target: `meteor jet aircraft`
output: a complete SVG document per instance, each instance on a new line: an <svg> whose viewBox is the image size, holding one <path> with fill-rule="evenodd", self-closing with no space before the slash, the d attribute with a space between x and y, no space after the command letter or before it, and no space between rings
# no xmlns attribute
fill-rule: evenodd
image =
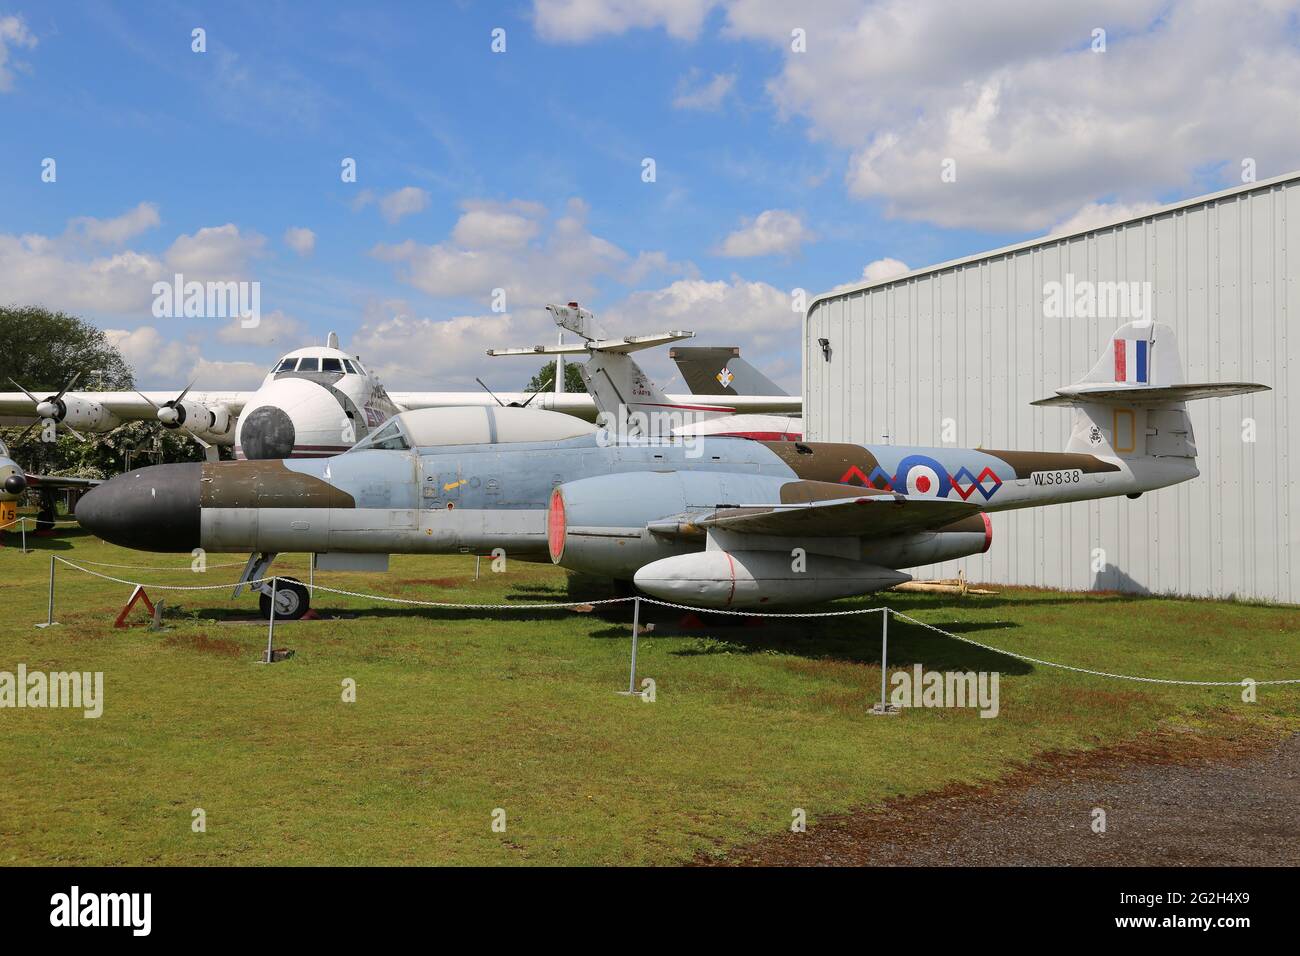
<svg viewBox="0 0 1300 956"><path fill-rule="evenodd" d="M1197 477L1196 450L1185 401L1260 391L1266 387L1249 383L1183 384L1174 333L1168 326L1137 321L1119 328L1086 378L1035 404L1073 406L1074 426L1064 452L1009 451L754 440L734 437L617 439L573 417L523 408L426 409L398 414L346 453L326 459L159 465L121 475L84 496L77 511L82 525L117 545L155 551L252 552L242 580L260 579L277 552L315 552L318 567L383 568L390 553L488 552L503 547L509 557L552 561L563 567L633 582L647 593L680 603L720 608L753 608L871 593L910 579L903 569L982 552L992 544L992 512L1152 491ZM307 610L307 589L280 578L276 614L294 619ZM261 587L263 613L270 612L269 584Z"/></svg>
<svg viewBox="0 0 1300 956"><path fill-rule="evenodd" d="M88 489L102 483L98 479L52 476L28 473L11 458L4 442L0 440L0 528L8 528L17 518L16 505L25 491L36 491L40 493L41 505L36 524L38 530L52 528L55 520L54 491L62 489Z"/></svg>

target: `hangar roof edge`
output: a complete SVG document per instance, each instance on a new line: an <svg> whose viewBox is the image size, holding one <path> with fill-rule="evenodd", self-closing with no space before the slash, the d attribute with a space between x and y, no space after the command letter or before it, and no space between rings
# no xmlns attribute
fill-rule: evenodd
<svg viewBox="0 0 1300 956"><path fill-rule="evenodd" d="M1010 254L1031 248L1069 240L1082 236L1157 217L1179 210L1250 192L1268 189L1284 183L1300 181L1300 169L1267 179L1232 187L1213 193L1177 201L1142 214L1072 232L1036 237L1013 244L919 268L888 278L852 284L818 294L809 302L804 316L809 315L818 304L836 298L907 281L911 279L969 264Z"/></svg>

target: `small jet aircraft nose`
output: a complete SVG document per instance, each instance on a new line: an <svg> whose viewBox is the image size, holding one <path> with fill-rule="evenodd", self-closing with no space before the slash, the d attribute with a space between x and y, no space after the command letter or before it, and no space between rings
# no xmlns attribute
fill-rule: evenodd
<svg viewBox="0 0 1300 956"><path fill-rule="evenodd" d="M20 474L14 473L5 478L3 484L3 489L6 494L17 496L21 494L26 488L26 481L24 476Z"/></svg>
<svg viewBox="0 0 1300 956"><path fill-rule="evenodd" d="M151 466L120 475L96 487L81 498L76 508L76 518L83 527L110 543L133 549L160 552L189 552L200 546L201 524L200 489L202 463L177 463Z"/></svg>

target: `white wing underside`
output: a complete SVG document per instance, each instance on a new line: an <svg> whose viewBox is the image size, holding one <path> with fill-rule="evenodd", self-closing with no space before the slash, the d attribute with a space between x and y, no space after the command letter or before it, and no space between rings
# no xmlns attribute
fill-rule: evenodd
<svg viewBox="0 0 1300 956"><path fill-rule="evenodd" d="M98 403L122 421L141 420L153 420L156 416L156 407L175 398L181 391L176 390L145 392L144 396L156 403L152 405L140 393L132 391L79 391L66 393L65 401L76 399ZM208 391L190 390L186 400L212 407L225 404L233 414L238 414L254 393L250 391ZM0 392L0 416L35 418L35 405L29 397L21 392ZM40 399L46 395L42 392L34 392Z"/></svg>

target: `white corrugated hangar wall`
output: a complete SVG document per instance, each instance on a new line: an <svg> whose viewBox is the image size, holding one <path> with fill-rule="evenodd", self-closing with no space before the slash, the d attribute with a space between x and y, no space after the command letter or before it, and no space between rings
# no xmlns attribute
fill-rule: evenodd
<svg viewBox="0 0 1300 956"><path fill-rule="evenodd" d="M952 577L963 567L969 580L1068 589L1108 589L1300 603L1300 477L1290 471L1300 458L1300 324L1300 172L1169 206L1137 219L1073 234L1045 238L819 296L809 304L804 324L804 429L809 440L1061 451L1067 439L1071 410L1029 406L1087 373L1123 317L1048 318L1044 290L1051 282L1150 282L1152 318L1175 329L1187 382L1254 381L1271 386L1272 392L1190 403L1201 478L1133 500L1122 498L994 514L994 542L988 554L912 571L916 577ZM829 361L818 342L829 341Z"/></svg>

